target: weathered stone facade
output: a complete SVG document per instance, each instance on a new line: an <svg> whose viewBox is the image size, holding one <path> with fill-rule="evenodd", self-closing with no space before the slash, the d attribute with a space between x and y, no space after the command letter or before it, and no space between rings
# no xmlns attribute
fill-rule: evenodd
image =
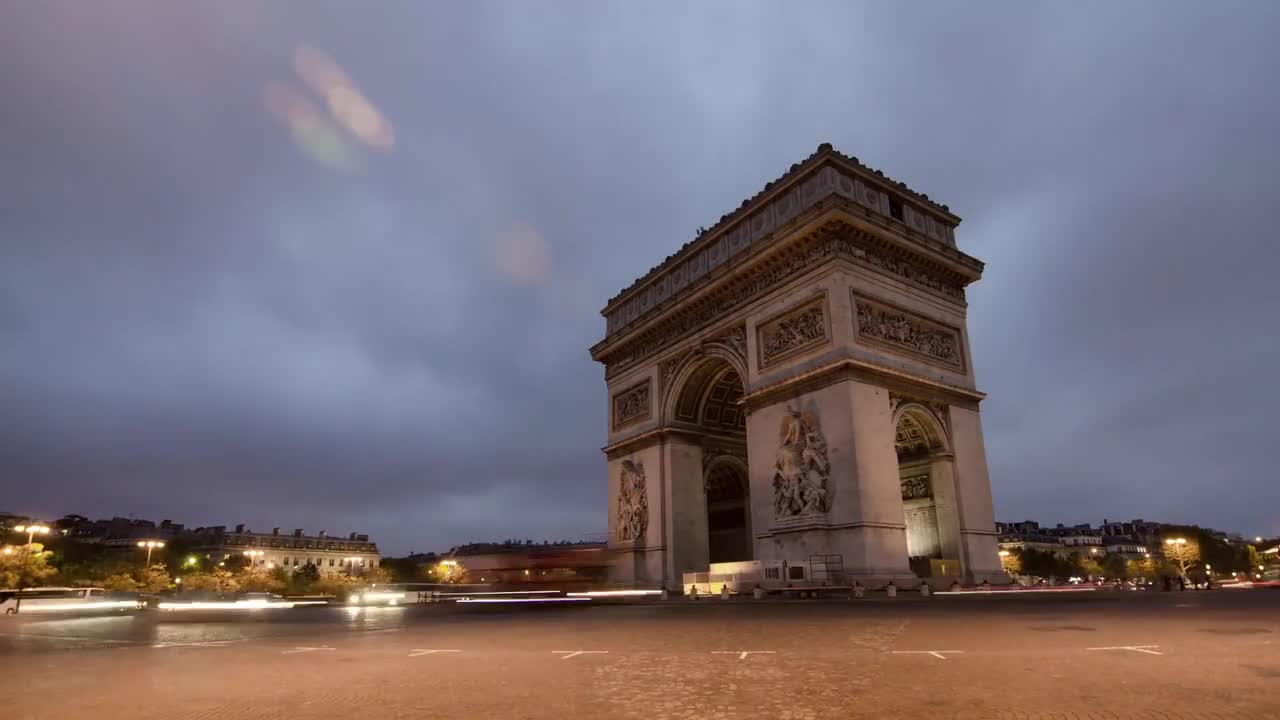
<svg viewBox="0 0 1280 720"><path fill-rule="evenodd" d="M605 366L610 402L609 468L611 524L619 581L676 586L682 573L705 571L710 558L728 553L768 562L804 563L812 555L840 556L850 579L912 583L932 565L972 580L1000 577L986 459L967 344L965 287L980 278L984 264L955 248L954 229L961 220L948 210L825 145L608 303L606 337L590 351ZM636 524L637 491L645 493L645 523ZM637 468L648 469L647 479L636 485Z"/></svg>

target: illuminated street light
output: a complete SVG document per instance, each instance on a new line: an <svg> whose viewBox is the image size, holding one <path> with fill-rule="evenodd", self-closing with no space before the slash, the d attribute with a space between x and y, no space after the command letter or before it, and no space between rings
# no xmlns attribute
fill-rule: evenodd
<svg viewBox="0 0 1280 720"><path fill-rule="evenodd" d="M30 525L18 525L13 528L18 533L26 532L28 535L27 545L30 546L32 544L34 535L39 534L47 534L52 530L47 526L36 524Z"/></svg>
<svg viewBox="0 0 1280 720"><path fill-rule="evenodd" d="M1255 538L1255 542L1260 543L1264 540L1259 536L1256 536Z"/></svg>
<svg viewBox="0 0 1280 720"><path fill-rule="evenodd" d="M14 551L12 546L5 546L3 549L3 554L7 555L11 555Z"/></svg>
<svg viewBox="0 0 1280 720"><path fill-rule="evenodd" d="M151 559L153 550L157 548L162 548L166 545L163 541L148 540L144 541L140 541L136 543L137 547L147 549L146 562L146 567L151 567Z"/></svg>
<svg viewBox="0 0 1280 720"><path fill-rule="evenodd" d="M250 569L255 563L255 559L265 555L265 551L259 550L246 550L241 553L247 557Z"/></svg>

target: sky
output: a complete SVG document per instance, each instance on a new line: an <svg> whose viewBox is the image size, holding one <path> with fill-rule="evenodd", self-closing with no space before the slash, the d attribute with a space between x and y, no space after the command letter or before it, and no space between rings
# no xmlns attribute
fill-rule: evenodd
<svg viewBox="0 0 1280 720"><path fill-rule="evenodd" d="M52 519L65 513L370 534L386 553L439 550L470 540L583 538L607 527L604 370L586 352L605 332L599 310L617 292L825 142L945 204L962 217L957 243L988 266L969 292L969 327L998 519L1073 523L1137 517L1280 535L1280 484L1274 477L1280 355L1277 208L1280 4L1261 2L645 2L215 2L0 2L0 509Z"/></svg>

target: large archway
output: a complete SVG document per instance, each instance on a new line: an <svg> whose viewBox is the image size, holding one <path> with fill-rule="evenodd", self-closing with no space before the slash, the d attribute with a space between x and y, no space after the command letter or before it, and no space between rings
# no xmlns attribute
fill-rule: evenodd
<svg viewBox="0 0 1280 720"><path fill-rule="evenodd" d="M702 457L702 473L700 479L682 478L677 482L700 481L704 509L698 511L705 523L707 563L750 561L754 558L747 459L746 412L742 402L744 385L739 371L725 359L712 356L694 361L680 376L681 383L670 407L672 424L686 429L697 437Z"/></svg>
<svg viewBox="0 0 1280 720"><path fill-rule="evenodd" d="M946 433L936 415L926 407L917 403L908 403L899 408L895 418L895 439L909 564L918 577L946 577L960 575L961 569L952 518L952 494L949 487L950 475L946 471L951 457Z"/></svg>

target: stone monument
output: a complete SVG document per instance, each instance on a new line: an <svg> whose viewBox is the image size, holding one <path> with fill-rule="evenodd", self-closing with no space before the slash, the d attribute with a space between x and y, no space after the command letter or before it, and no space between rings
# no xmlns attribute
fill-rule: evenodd
<svg viewBox="0 0 1280 720"><path fill-rule="evenodd" d="M608 471L611 545L616 581L638 585L678 587L685 572L705 572L712 563L752 560L805 565L813 557L839 558L846 583L916 585L922 578L1002 581L979 406L966 330L966 286L982 277L983 263L957 249L954 234L959 216L826 144L610 300L604 310L607 334L590 352L604 366L609 402Z"/></svg>

